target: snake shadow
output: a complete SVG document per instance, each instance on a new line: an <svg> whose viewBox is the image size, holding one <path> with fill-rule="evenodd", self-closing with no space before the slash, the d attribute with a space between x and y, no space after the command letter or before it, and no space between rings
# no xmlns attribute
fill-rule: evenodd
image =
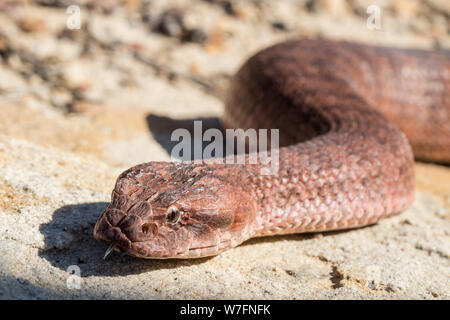
<svg viewBox="0 0 450 320"><path fill-rule="evenodd" d="M191 138L190 149L190 157L186 157L183 155L174 154L173 157L183 160L198 160L202 159L204 150L212 141L203 141L202 137L204 132L209 129L216 129L222 132L223 136L225 136L225 130L222 125L219 118L215 117L203 117L187 119L173 119L169 117L152 114L148 114L146 118L147 125L150 132L154 139L166 150L169 155L172 155L172 151L175 146L181 142L181 140L172 141L171 137L173 132L178 129L185 129L189 133ZM225 155L231 154L235 154L237 150L228 148L227 147L225 139L222 140L222 150L224 150ZM196 121L200 121L201 127L201 135L195 134L194 126ZM195 154L194 149L195 145L201 145L202 154Z"/></svg>
<svg viewBox="0 0 450 320"><path fill-rule="evenodd" d="M155 270L177 268L181 266L189 266L201 264L215 257L211 257L196 259L171 259L165 260L136 258L115 251L110 254L107 259L103 261L103 256L107 248L106 243L101 243L94 239L93 232L96 221L108 204L107 202L94 202L62 206L62 207L54 211L52 220L40 226L39 230L44 237L45 247L38 252L39 256L47 261L53 266L67 272L69 266L79 266L81 273L81 277L98 276L105 276L110 277L144 273Z"/></svg>

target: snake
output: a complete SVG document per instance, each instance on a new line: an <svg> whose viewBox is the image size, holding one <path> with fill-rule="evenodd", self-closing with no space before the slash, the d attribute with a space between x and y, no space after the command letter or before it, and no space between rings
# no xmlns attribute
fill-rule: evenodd
<svg viewBox="0 0 450 320"><path fill-rule="evenodd" d="M216 255L239 245L250 238L286 234L320 232L356 228L375 224L380 220L403 212L413 203L415 192L414 159L450 164L450 51L438 48L431 50L385 47L345 41L321 39L292 39L261 50L248 59L231 79L224 101L224 114L221 120L224 128L262 128L279 130L278 149L265 153L271 158L277 156L279 169L273 174L262 174L263 163L222 163L211 161L150 162L137 165L125 171L118 177L108 206L100 216L94 228L94 238L110 245L106 255L112 250L146 259L197 258ZM248 160L250 152L242 156Z"/></svg>

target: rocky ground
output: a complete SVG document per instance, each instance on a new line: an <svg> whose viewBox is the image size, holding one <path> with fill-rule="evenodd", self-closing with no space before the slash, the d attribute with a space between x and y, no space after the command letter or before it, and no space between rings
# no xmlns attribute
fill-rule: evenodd
<svg viewBox="0 0 450 320"><path fill-rule="evenodd" d="M400 1L332 0L267 1L186 0L156 1L132 0L90 1L48 0L12 1L4 0L0 7L0 299L91 298L224 299L255 298L296 299L396 299L450 299L450 169L446 166L416 163L417 194L413 206L402 214L373 226L351 231L254 239L217 257L185 261L142 260L114 253L105 261L101 259L106 247L92 238L92 230L97 218L106 206L117 174L136 163L153 160L169 160L170 134L174 128L189 127L194 119L204 118L213 127L222 113L222 98L230 77L249 55L270 44L292 37L324 37L401 47L450 48L450 6L447 0ZM67 7L73 3L81 7L81 29L67 29ZM367 26L367 7L374 4L381 7L381 29L370 30ZM71 274L72 269L81 271L80 285Z"/></svg>

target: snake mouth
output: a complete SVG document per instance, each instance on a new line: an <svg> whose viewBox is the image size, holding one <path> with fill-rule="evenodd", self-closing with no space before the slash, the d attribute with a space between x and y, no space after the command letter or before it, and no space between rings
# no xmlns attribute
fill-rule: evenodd
<svg viewBox="0 0 450 320"><path fill-rule="evenodd" d="M148 244L148 241L133 241L118 227L110 227L101 232L97 232L94 234L97 239L109 245L109 246L104 255L104 259L113 251L121 252L129 255L138 257L143 258L157 258L152 256L148 256L148 253L146 248L146 244ZM161 251L154 254L163 254Z"/></svg>
<svg viewBox="0 0 450 320"><path fill-rule="evenodd" d="M164 252L160 250L151 252L149 252L145 242L140 242L132 243L134 242L125 243L122 241L109 241L109 246L105 252L103 259L105 259L112 251L116 251L140 258L153 259L177 259L194 258L198 258L217 255L221 252L226 249L225 247L221 248L220 243L215 245L207 246L202 247L190 248L184 251L178 252Z"/></svg>
<svg viewBox="0 0 450 320"><path fill-rule="evenodd" d="M127 248L128 249L132 247L132 243L124 233L117 227L111 227L101 233L96 233L95 236L97 239L107 243L111 245L114 245L114 249L123 248Z"/></svg>
<svg viewBox="0 0 450 320"><path fill-rule="evenodd" d="M112 231L107 230L107 234L114 234L113 238L103 239L101 241L108 243L109 246L104 255L104 259L113 251L117 251L135 257L149 259L180 259L199 258L211 256L214 256L226 250L239 244L228 240L219 242L211 245L198 247L184 248L182 251L170 250L165 249L159 246L152 246L153 243L146 241L133 242L128 239L125 234L116 228L111 228Z"/></svg>
<svg viewBox="0 0 450 320"><path fill-rule="evenodd" d="M178 259L195 258L199 258L216 255L226 249L220 249L220 244L217 244L203 247L189 248L183 251L175 252L165 252L160 250L156 251L148 251L148 248L140 248L142 243L136 243L135 246L137 250L133 252L128 251L122 251L122 252L135 256L142 258L151 259ZM143 242L142 245L146 245Z"/></svg>
<svg viewBox="0 0 450 320"><path fill-rule="evenodd" d="M126 238L126 237L122 232L113 240L102 240L110 245L105 252L103 259L105 260L108 255L113 251L124 253L129 255L144 258L153 258L151 257L146 257L143 249L144 249L141 242L133 242Z"/></svg>
<svg viewBox="0 0 450 320"><path fill-rule="evenodd" d="M101 217L96 224L94 228L94 237L98 240L110 244L105 257L113 250L124 252L131 255L137 255L133 253L138 250L141 254L143 250L138 248L137 243L142 242L146 242L154 238L158 231L158 226L154 223L150 221L146 221L139 216L134 214L130 214L114 207L110 206L103 213Z"/></svg>

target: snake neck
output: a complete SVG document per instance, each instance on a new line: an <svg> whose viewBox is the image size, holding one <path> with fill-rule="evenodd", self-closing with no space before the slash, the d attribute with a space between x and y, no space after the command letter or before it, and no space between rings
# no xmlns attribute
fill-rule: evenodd
<svg viewBox="0 0 450 320"><path fill-rule="evenodd" d="M280 166L277 174L253 177L253 192L257 205L257 214L253 224L252 232L253 236L260 236L295 233L314 232L352 228L372 224L383 218L396 214L404 210L412 203L414 196L414 176L411 165L412 155L395 158L395 153L390 163L375 162L356 150L335 147L335 156L328 154L326 146L321 150L312 150L307 146L301 144L293 147L280 148ZM392 166L392 170L385 171L388 166ZM398 159L405 159L404 163Z"/></svg>

